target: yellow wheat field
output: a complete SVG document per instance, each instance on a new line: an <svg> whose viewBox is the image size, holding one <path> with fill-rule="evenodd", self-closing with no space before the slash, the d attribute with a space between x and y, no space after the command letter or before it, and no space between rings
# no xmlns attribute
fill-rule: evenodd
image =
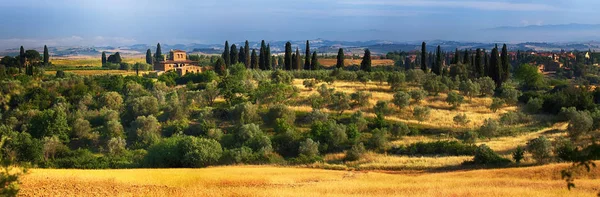
<svg viewBox="0 0 600 197"><path fill-rule="evenodd" d="M555 164L546 166L522 168L424 173L393 173L361 171L339 171L316 169L288 168L271 166L236 166L199 169L142 169L120 170L74 170L34 169L22 179L21 196L497 196L501 197L512 196L593 196L597 193L600 182L596 179L600 173L598 169L576 181L577 187L571 191L567 191L565 182L561 180L559 171L569 165L563 164Z"/></svg>

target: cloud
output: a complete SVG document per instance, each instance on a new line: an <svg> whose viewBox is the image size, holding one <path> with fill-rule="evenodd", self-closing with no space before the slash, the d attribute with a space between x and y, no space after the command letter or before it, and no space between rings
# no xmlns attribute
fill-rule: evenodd
<svg viewBox="0 0 600 197"><path fill-rule="evenodd" d="M363 0L343 0L338 3L354 5L372 5L393 6L416 7L436 7L459 8L463 8L483 10L504 11L555 11L560 9L551 5L546 4L528 3L518 3L494 1L464 1L452 0L448 1L432 0L399 0L395 1L391 0L377 0L373 1Z"/></svg>
<svg viewBox="0 0 600 197"><path fill-rule="evenodd" d="M15 48L20 46L24 46L28 48L34 48L41 47L45 45L52 46L118 46L136 44L137 41L134 39L119 37L107 37L99 36L88 38L77 36L69 36L71 37L66 37L46 39L38 39L20 38L0 39L0 46L4 47L2 49Z"/></svg>

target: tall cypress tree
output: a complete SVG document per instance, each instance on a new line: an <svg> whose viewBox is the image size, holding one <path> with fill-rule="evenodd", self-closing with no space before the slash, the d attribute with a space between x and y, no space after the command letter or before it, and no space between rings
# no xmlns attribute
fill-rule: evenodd
<svg viewBox="0 0 600 197"><path fill-rule="evenodd" d="M238 62L238 53L237 46L234 44L232 44L230 50L230 60L232 65L237 64Z"/></svg>
<svg viewBox="0 0 600 197"><path fill-rule="evenodd" d="M467 49L466 48L464 53L463 60L463 64L468 65L470 64L470 58L471 60L469 53Z"/></svg>
<svg viewBox="0 0 600 197"><path fill-rule="evenodd" d="M484 68L483 64L482 66L481 49L479 48L477 48L475 56L475 71L476 77L483 77L485 73Z"/></svg>
<svg viewBox="0 0 600 197"><path fill-rule="evenodd" d="M443 59L442 57L443 55L441 51L441 47L439 44L436 51L436 55L435 68L433 72L438 75L442 75L443 73Z"/></svg>
<svg viewBox="0 0 600 197"><path fill-rule="evenodd" d="M265 62L266 60L265 66L266 64L265 68L266 70L270 70L272 67L271 52L270 48L270 44L267 44L266 51Z"/></svg>
<svg viewBox="0 0 600 197"><path fill-rule="evenodd" d="M247 69L248 67L249 66L245 64L245 61L246 55L244 46L240 46L238 57L238 61L239 63L243 63L246 67Z"/></svg>
<svg viewBox="0 0 600 197"><path fill-rule="evenodd" d="M312 70L311 67L311 55L310 51L309 40L307 40L306 43L305 57L304 68L306 70Z"/></svg>
<svg viewBox="0 0 600 197"><path fill-rule="evenodd" d="M222 57L225 63L226 67L229 67L231 64L230 50L228 41L226 41L225 44L224 49L224 53L223 51Z"/></svg>
<svg viewBox="0 0 600 197"><path fill-rule="evenodd" d="M19 72L20 73L22 73L22 68L25 67L25 62L26 60L24 47L22 45L20 48L19 63L20 63Z"/></svg>
<svg viewBox="0 0 600 197"><path fill-rule="evenodd" d="M487 76L491 78L490 72L489 55L484 48L482 51L484 59L483 64L483 72L484 70L483 76Z"/></svg>
<svg viewBox="0 0 600 197"><path fill-rule="evenodd" d="M259 54L258 64L260 69L263 70L265 70L266 64L266 58L265 60L266 52L266 45L264 40L262 40L261 43Z"/></svg>
<svg viewBox="0 0 600 197"><path fill-rule="evenodd" d="M311 70L315 70L319 69L320 66L319 65L318 60L317 53L315 50L312 55L310 68Z"/></svg>
<svg viewBox="0 0 600 197"><path fill-rule="evenodd" d="M102 67L104 67L106 65L107 61L106 53L103 51L101 57Z"/></svg>
<svg viewBox="0 0 600 197"><path fill-rule="evenodd" d="M248 40L245 41L244 52L245 55L244 62L247 68L249 68L251 64L251 57L250 59L251 54L250 53L250 49Z"/></svg>
<svg viewBox="0 0 600 197"><path fill-rule="evenodd" d="M272 55L270 59L271 59L271 69L273 70L277 69L277 57L273 55Z"/></svg>
<svg viewBox="0 0 600 197"><path fill-rule="evenodd" d="M425 72L427 72L427 54L426 43L424 42L422 43L421 52L421 69Z"/></svg>
<svg viewBox="0 0 600 197"><path fill-rule="evenodd" d="M285 47L285 54L284 59L285 69L287 70L291 70L292 68L292 51L291 44L290 42L286 42Z"/></svg>
<svg viewBox="0 0 600 197"><path fill-rule="evenodd" d="M345 57L344 52L342 48L341 47L338 51L337 57L337 61L336 66L338 68L343 68L345 67L344 62Z"/></svg>
<svg viewBox="0 0 600 197"><path fill-rule="evenodd" d="M496 87L501 87L502 83L502 68L500 64L498 48L497 49L497 45L492 51L490 58L490 74L492 78L496 83Z"/></svg>
<svg viewBox="0 0 600 197"><path fill-rule="evenodd" d="M258 63L256 51L255 49L252 50L251 59L251 68L254 69L258 69Z"/></svg>
<svg viewBox="0 0 600 197"><path fill-rule="evenodd" d="M49 58L50 58L48 49L46 45L44 47L43 58L43 62L44 66L49 66L50 62L49 63Z"/></svg>
<svg viewBox="0 0 600 197"><path fill-rule="evenodd" d="M149 49L147 49L146 56L146 63L151 65L153 64L153 60L151 50Z"/></svg>
<svg viewBox="0 0 600 197"><path fill-rule="evenodd" d="M278 58L277 65L277 69L285 69L284 66L285 68L284 63L284 57L279 55L278 56L277 60Z"/></svg>
<svg viewBox="0 0 600 197"><path fill-rule="evenodd" d="M298 47L295 54L296 60L295 58L295 63L296 67L293 69L300 70L302 69L301 58L299 50L299 49Z"/></svg>
<svg viewBox="0 0 600 197"><path fill-rule="evenodd" d="M452 64L457 64L461 63L460 58L460 53L457 47L455 50L455 53L453 59Z"/></svg>
<svg viewBox="0 0 600 197"><path fill-rule="evenodd" d="M295 53L293 54L292 55L292 69L295 70L299 69L299 66L297 64L297 58Z"/></svg>
<svg viewBox="0 0 600 197"><path fill-rule="evenodd" d="M507 46L505 43L502 48L501 57L501 63L502 67L501 79L503 82L508 80L510 73L510 64L508 55Z"/></svg>
<svg viewBox="0 0 600 197"><path fill-rule="evenodd" d="M366 49L364 53L364 55L361 64L361 70L368 72L371 72L371 53L369 49Z"/></svg>
<svg viewBox="0 0 600 197"><path fill-rule="evenodd" d="M159 42L157 45L157 47L155 55L155 60L156 62L163 61L162 55L163 57L161 46Z"/></svg>

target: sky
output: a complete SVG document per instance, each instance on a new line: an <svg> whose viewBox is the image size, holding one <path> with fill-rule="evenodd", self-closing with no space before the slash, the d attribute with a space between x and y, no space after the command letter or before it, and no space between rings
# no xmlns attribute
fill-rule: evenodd
<svg viewBox="0 0 600 197"><path fill-rule="evenodd" d="M595 32L588 32L583 36L575 36L573 32L546 36L547 32L520 35L488 30L503 26L521 27L531 25L570 24L568 23L600 24L600 13L595 10L600 4L598 0L520 0L285 0L154 0L1 0L0 6L0 47L5 49L22 45L37 47L45 44L56 46L122 46L134 44L154 44L158 42L174 44L200 43L204 44L221 43L227 40L234 42L246 40L297 40L318 39L354 41L379 40L399 41L442 40L467 41L495 41L499 40L511 42L534 41L570 41L582 39L596 39Z"/></svg>

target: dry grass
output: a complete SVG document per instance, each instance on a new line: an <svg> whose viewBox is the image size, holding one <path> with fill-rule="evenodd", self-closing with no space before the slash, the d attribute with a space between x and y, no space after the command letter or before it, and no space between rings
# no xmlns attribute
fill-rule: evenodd
<svg viewBox="0 0 600 197"><path fill-rule="evenodd" d="M411 107L405 109L401 112L393 106L392 107L398 112L385 118L391 120L423 125L436 128L459 128L464 126L459 126L454 123L453 117L460 114L466 114L470 122L463 127L467 128L473 128L481 126L484 120L490 118L497 119L502 114L507 112L516 110L516 106L508 106L499 110L495 113L488 109L492 101L491 97L466 99L466 103L461 106L457 109L451 109L451 106L445 101L447 94L440 94L437 96L428 96L425 100L418 104L412 102ZM385 83L381 84L378 82L369 82L366 86L359 82L353 82L337 81L327 87L335 88L336 91L340 91L349 94L359 91L365 91L371 93L372 97L370 101L371 106L374 106L378 101L383 100L392 101L394 92L390 91L389 86ZM412 108L417 105L431 107L430 119L422 122L415 120L412 116ZM293 84L301 90L300 98L306 98L312 94L318 94L316 87L311 91L302 85L303 80L296 79ZM300 111L312 111L311 107L307 105L292 106L293 109ZM369 108L360 109L367 114L364 115L371 117L376 117L369 106ZM359 109L352 109L345 113L352 113ZM409 91L418 87L408 87Z"/></svg>
<svg viewBox="0 0 600 197"><path fill-rule="evenodd" d="M83 57L78 57L56 58L52 58L51 60L52 64L62 66L83 67L100 67L102 66L101 57L92 57L87 56ZM146 62L145 58L135 57L123 57L123 62L131 64L134 64L138 62Z"/></svg>
<svg viewBox="0 0 600 197"><path fill-rule="evenodd" d="M594 196L597 192L598 181L594 179L600 174L596 168L588 177L576 180L577 188L569 192L560 178L559 170L568 165L549 165L537 167L433 173L414 173L390 174L377 172L336 171L316 169L287 168L268 166L236 166L199 169L144 169L122 170L73 170L35 169L23 179L21 195L26 196L503 196Z"/></svg>
<svg viewBox="0 0 600 197"><path fill-rule="evenodd" d="M363 170L388 170L392 171L409 170L427 170L444 167L457 166L468 160L472 160L472 156L460 156L438 157L415 157L378 154L372 152L368 152L363 155L359 161L345 162L344 164L354 169ZM325 162L341 162L345 156L344 152L335 154L329 154L324 157Z"/></svg>
<svg viewBox="0 0 600 197"><path fill-rule="evenodd" d="M392 60L388 59L380 59L378 60L372 60L372 65L374 66L378 66L393 65L396 63ZM337 63L337 59L319 59L318 61L321 65L329 67L330 66L335 66ZM356 59L352 60L350 59L346 59L345 58L344 63L346 66L355 65L360 65L362 60L363 59Z"/></svg>
<svg viewBox="0 0 600 197"><path fill-rule="evenodd" d="M95 75L103 75L107 74L116 75L135 75L136 73L135 71L115 70L69 70L63 72L68 73L72 73L78 75L88 76ZM45 74L55 75L57 71L45 71ZM141 75L145 73L148 73L148 71L141 71L140 74Z"/></svg>
<svg viewBox="0 0 600 197"><path fill-rule="evenodd" d="M557 123L551 127L542 129L536 132L527 133L519 136L510 136L504 137L494 138L488 141L482 141L477 144L485 144L495 151L504 154L508 154L512 151L518 146L524 147L530 140L537 138L541 136L545 136L549 139L555 139L561 137L566 137L567 134L565 130L567 129L568 123ZM559 132L553 132L555 131L561 131Z"/></svg>

